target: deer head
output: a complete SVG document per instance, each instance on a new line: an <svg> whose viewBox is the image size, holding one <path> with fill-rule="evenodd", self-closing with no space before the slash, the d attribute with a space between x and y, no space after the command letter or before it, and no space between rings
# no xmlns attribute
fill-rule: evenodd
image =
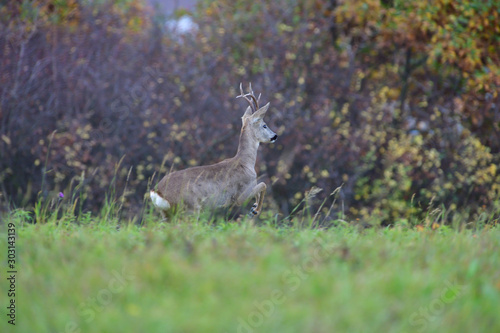
<svg viewBox="0 0 500 333"><path fill-rule="evenodd" d="M260 99L260 93L258 97L255 97L250 83L249 88L249 93L244 94L241 83L240 82L240 95L236 98L244 98L250 105L246 110L242 118L243 125L243 129L247 128L251 130L251 133L258 142L265 143L269 142L273 143L276 141L277 137L276 133L271 130L263 120L263 118L268 110L270 105L270 102L260 108L258 103Z"/></svg>

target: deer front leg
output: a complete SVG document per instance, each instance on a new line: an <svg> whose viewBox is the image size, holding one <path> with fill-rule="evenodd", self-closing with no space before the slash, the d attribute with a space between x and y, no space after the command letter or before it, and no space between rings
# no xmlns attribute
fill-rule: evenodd
<svg viewBox="0 0 500 333"><path fill-rule="evenodd" d="M255 197L256 201L252 207L251 212L254 216L259 214L262 208L264 198L266 190L267 187L265 183L261 182L254 187L249 191L246 191L238 198L237 203L238 205L242 205L247 199Z"/></svg>
<svg viewBox="0 0 500 333"><path fill-rule="evenodd" d="M258 207L258 205L260 198L260 193L258 193L255 198L255 203L253 204L251 209L253 210L254 209Z"/></svg>
<svg viewBox="0 0 500 333"><path fill-rule="evenodd" d="M263 182L259 184L256 186L262 185L263 187L261 191L256 195L256 201L253 205L251 209L251 213L254 215L256 215L260 214L262 208L267 186Z"/></svg>

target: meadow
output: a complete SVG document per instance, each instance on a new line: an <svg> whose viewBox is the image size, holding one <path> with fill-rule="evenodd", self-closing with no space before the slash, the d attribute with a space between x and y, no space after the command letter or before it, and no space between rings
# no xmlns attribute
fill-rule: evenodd
<svg viewBox="0 0 500 333"><path fill-rule="evenodd" d="M16 235L16 326L8 325L6 315L6 279L2 277L2 332L493 332L500 331L498 312L500 306L500 229L493 225L453 227L447 226L416 228L401 224L388 228L377 227L367 228L341 223L325 228L294 224L283 225L267 218L255 221L245 218L233 221L179 218L169 223L162 222L155 213L147 213L141 225L113 218L93 217L89 214L77 221L68 220L65 216L54 217L43 223L32 223L26 210L15 210L2 217L0 240L2 258L6 255L7 224L14 223Z"/></svg>
<svg viewBox="0 0 500 333"><path fill-rule="evenodd" d="M243 332L500 332L500 104L499 1L462 0L410 1L358 0L354 1L288 0L200 0L193 10L179 9L167 17L143 0L4 1L0 10L0 332ZM245 106L237 99L239 82L252 85L271 108L266 121L280 139L260 149L255 171L268 187L263 214L254 220L215 215L177 216L167 224L151 209L146 195L166 172L215 163L235 154ZM184 33L171 26L184 18L194 22Z"/></svg>

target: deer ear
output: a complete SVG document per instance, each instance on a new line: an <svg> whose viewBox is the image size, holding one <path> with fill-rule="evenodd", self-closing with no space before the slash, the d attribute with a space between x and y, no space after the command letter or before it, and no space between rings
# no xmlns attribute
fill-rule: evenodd
<svg viewBox="0 0 500 333"><path fill-rule="evenodd" d="M243 118L244 118L248 117L252 115L252 110L250 106L248 107L247 108L243 116Z"/></svg>
<svg viewBox="0 0 500 333"><path fill-rule="evenodd" d="M257 120L262 119L268 110L270 105L269 101L268 103L256 111L252 116L255 119L253 120Z"/></svg>
<svg viewBox="0 0 500 333"><path fill-rule="evenodd" d="M241 119L242 119L242 124L244 125L246 120L250 117L252 116L252 111L251 107L248 107L245 112Z"/></svg>

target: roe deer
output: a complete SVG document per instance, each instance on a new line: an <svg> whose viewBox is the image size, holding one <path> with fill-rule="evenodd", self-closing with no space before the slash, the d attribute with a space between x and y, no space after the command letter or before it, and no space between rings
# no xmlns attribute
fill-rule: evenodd
<svg viewBox="0 0 500 333"><path fill-rule="evenodd" d="M250 211L254 216L260 214L267 186L264 182L257 184L257 175L255 169L258 148L260 143L276 142L277 134L271 130L262 119L268 110L270 102L261 108L259 106L260 95L256 99L250 84L249 93L245 94L240 83L240 95L236 98L244 98L250 105L246 110L242 118L242 125L237 152L235 156L212 165L194 167L170 173L159 182L155 190L150 190L150 196L155 206L160 209L164 219L172 209L182 204L189 210L198 212L204 207L228 207L234 205L240 206L252 197L256 199Z"/></svg>

